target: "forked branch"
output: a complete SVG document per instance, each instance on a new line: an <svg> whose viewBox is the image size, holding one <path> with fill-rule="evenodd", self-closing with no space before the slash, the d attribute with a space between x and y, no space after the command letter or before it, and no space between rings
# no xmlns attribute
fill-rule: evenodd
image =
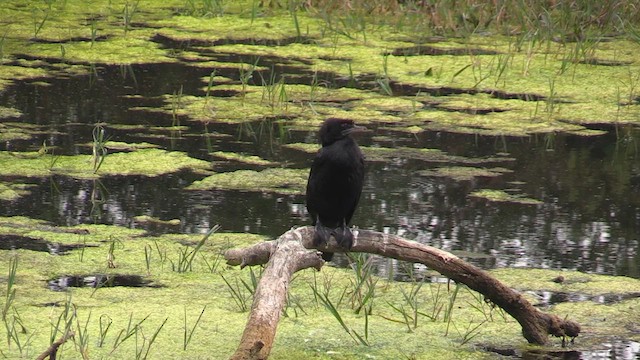
<svg viewBox="0 0 640 360"><path fill-rule="evenodd" d="M530 344L545 344L548 340L548 335L559 337L576 337L581 331L578 323L541 312L514 290L506 286L485 271L464 261L452 254L445 251L397 236L368 230L360 230L351 251L370 253L414 263L421 263L458 283L463 284L480 293L487 299L507 312L521 324L523 335ZM268 263L256 291L251 313L240 344L232 359L266 359L271 349L280 313L284 306L291 277L296 271L309 267L313 267L319 270L324 263L317 253L306 250L314 248L312 242L314 229L311 225L288 231L277 240L261 243L247 248L228 250L224 255L229 265L251 266ZM324 251L339 252L343 251L334 242L317 249Z"/></svg>

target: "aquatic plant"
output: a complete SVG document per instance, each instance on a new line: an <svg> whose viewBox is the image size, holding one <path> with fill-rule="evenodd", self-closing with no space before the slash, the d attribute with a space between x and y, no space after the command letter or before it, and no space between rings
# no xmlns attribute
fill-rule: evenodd
<svg viewBox="0 0 640 360"><path fill-rule="evenodd" d="M171 262L173 271L180 273L188 272L193 270L193 262L196 256L202 248L208 238L214 233L220 229L220 225L216 225L209 229L208 231L196 245L192 250L189 246L185 246L179 250L178 255L178 260L174 263L171 259L170 262Z"/></svg>
<svg viewBox="0 0 640 360"><path fill-rule="evenodd" d="M465 331L461 331L454 325L455 328L461 338L460 345L464 345L473 339L481 334L481 328L487 321L486 319L480 322L476 323L471 319L464 330Z"/></svg>
<svg viewBox="0 0 640 360"><path fill-rule="evenodd" d="M373 262L373 256L362 253L348 254L354 274L354 279L350 280L352 287L350 290L350 296L351 306L356 314L360 313L363 309L369 313L372 311L373 303L375 296L376 285L378 280L373 274L375 269Z"/></svg>
<svg viewBox="0 0 640 360"><path fill-rule="evenodd" d="M9 259L9 268L7 280L7 285L5 297L5 301L2 308L2 320L6 333L7 348L11 348L14 344L22 356L36 332L28 332L23 319L14 304L16 300L16 288L15 288L18 265L18 258L15 256Z"/></svg>
<svg viewBox="0 0 640 360"><path fill-rule="evenodd" d="M209 76L209 77L205 94L205 98L204 105L202 106L206 106L210 98L210 96L211 90L214 84L215 74L216 76L216 69L212 70ZM181 85L181 89L182 91L182 87Z"/></svg>
<svg viewBox="0 0 640 360"><path fill-rule="evenodd" d="M114 352L127 340L133 336L138 334L141 328L141 325L148 319L150 315L146 316L140 320L134 323L133 320L133 312L130 312L128 321L126 329L124 328L119 331L117 336L114 341L110 353ZM136 355L138 352L136 350Z"/></svg>
<svg viewBox="0 0 640 360"><path fill-rule="evenodd" d="M206 309L206 305L205 305L190 330L189 329L187 325L187 308L185 305L184 310L184 325L183 330L184 328L183 335L183 351L186 351L189 344L195 331L196 326L199 324Z"/></svg>
<svg viewBox="0 0 640 360"><path fill-rule="evenodd" d="M347 325L337 306L331 300L328 295L318 292L316 288L312 287L313 292L314 290L314 295L338 322L344 331L358 344L366 346L369 346L368 340L369 328L369 321L368 317L369 315L369 311L365 311L364 314L365 319L364 330L362 335Z"/></svg>
<svg viewBox="0 0 640 360"><path fill-rule="evenodd" d="M268 80L265 80L261 72L259 74L261 78L263 93L262 91L262 102L266 102L273 111L280 108L286 111L288 107L288 98L285 83L285 76L281 75L280 79L276 81L275 77L276 75L275 69L272 67Z"/></svg>
<svg viewBox="0 0 640 360"><path fill-rule="evenodd" d="M102 314L98 322L99 326L98 342L97 347L102 347L103 346L109 330L110 329L112 324L113 324L113 320L110 316L106 314Z"/></svg>
<svg viewBox="0 0 640 360"><path fill-rule="evenodd" d="M368 1L362 0L350 1L348 5L336 0L316 0L309 3L309 11L321 18L329 28L337 28L337 23L343 26L337 29L346 32L361 31L361 23L363 19L378 26L389 25L399 31L410 31L424 38L435 35L469 36L473 34L490 31L505 34L512 34L518 29L518 37L529 40L546 41L554 40L554 37L565 40L579 40L591 36L615 32L630 23L637 23L640 9L624 1L613 1L597 3L559 3L552 7L545 3L528 0L511 0L498 3L479 3L474 0L457 1L454 5L447 1L435 1L427 4L421 1Z"/></svg>
<svg viewBox="0 0 640 360"><path fill-rule="evenodd" d="M125 35L131 30L131 26L133 17L137 13L140 0L136 0L131 3L127 0L123 8L122 13L122 18L124 31Z"/></svg>
<svg viewBox="0 0 640 360"><path fill-rule="evenodd" d="M297 1L288 1L289 7L289 12L292 18L294 25L296 31L297 41L301 41L302 37L299 20L298 21L297 11L298 5Z"/></svg>
<svg viewBox="0 0 640 360"><path fill-rule="evenodd" d="M142 339L140 347L137 346L138 342L138 334L136 331L136 348L135 359L147 359L152 346L154 343L158 335L165 325L169 318L167 316L163 321L158 327L147 342L147 337L144 336L144 334L141 335ZM146 344L146 349L144 348ZM143 354L144 351L144 356Z"/></svg>
<svg viewBox="0 0 640 360"><path fill-rule="evenodd" d="M222 0L186 0L184 8L184 13L191 16L212 17L219 16L223 16L225 12L224 1Z"/></svg>
<svg viewBox="0 0 640 360"><path fill-rule="evenodd" d="M258 282L258 278L251 267L249 269L249 281L248 281L236 276L233 283L230 281L220 272L220 276L226 286L228 291L237 307L240 312L244 312L248 311L250 305L250 301L253 297L257 288Z"/></svg>
<svg viewBox="0 0 640 360"><path fill-rule="evenodd" d="M73 335L73 324L77 314L76 311L76 307L72 301L72 293L67 294L65 294L65 298L62 309L62 310L56 318L55 325L53 319L55 318L53 312L50 315L50 326L49 344L53 344L57 338L63 339L67 339Z"/></svg>
<svg viewBox="0 0 640 360"><path fill-rule="evenodd" d="M97 38L97 34L98 30L97 27L97 23L95 20L91 20L89 24L90 28L91 47L92 49L94 45Z"/></svg>
<svg viewBox="0 0 640 360"><path fill-rule="evenodd" d="M388 96L393 96L393 93L390 84L389 72L388 67L388 59L389 53L383 55L383 61L382 65L383 71L382 75L377 78L376 81L383 93Z"/></svg>
<svg viewBox="0 0 640 360"><path fill-rule="evenodd" d="M4 33L0 39L0 64L4 62L4 48L7 34L8 30L4 32Z"/></svg>
<svg viewBox="0 0 640 360"><path fill-rule="evenodd" d="M254 63L249 65L245 70L245 63L241 63L239 69L239 79L241 83L242 87L241 95L244 100L246 94L247 88L249 82L253 77L253 73L256 69L258 63L261 57L257 57Z"/></svg>
<svg viewBox="0 0 640 360"><path fill-rule="evenodd" d="M3 305L2 312L2 320L6 323L8 315L16 296L16 290L14 287L16 279L17 272L18 260L17 255L9 259L9 267L7 279L7 285L5 295L5 301Z"/></svg>
<svg viewBox="0 0 640 360"><path fill-rule="evenodd" d="M83 326L80 322L80 318L76 315L75 317L76 323L74 339L77 346L78 346L78 350L84 360L89 359L89 336L89 332L88 328L91 317L91 311L89 311L87 318ZM74 307L74 311L76 310Z"/></svg>
<svg viewBox="0 0 640 360"><path fill-rule="evenodd" d="M172 95L170 105L171 103L172 126L175 128L180 126L180 122L179 113L183 107L183 85L180 85L180 88L176 91L174 90ZM206 104L206 98L205 101Z"/></svg>
<svg viewBox="0 0 640 360"><path fill-rule="evenodd" d="M32 9L33 31L33 38L36 39L38 38L38 35L42 29L45 23L48 19L50 15L52 3L49 1L48 7L43 11L36 7ZM38 13L42 12L40 11L44 12L42 19L39 19Z"/></svg>
<svg viewBox="0 0 640 360"><path fill-rule="evenodd" d="M411 286L408 290L403 287L400 288L404 301L404 304L396 305L390 302L387 302L388 305L402 316L402 321L407 327L408 332L412 332L418 327L418 315L426 315L420 311L420 304L418 295L424 283L421 281L412 281ZM405 308L405 304L409 309ZM399 322L401 321L393 320Z"/></svg>
<svg viewBox="0 0 640 360"><path fill-rule="evenodd" d="M447 336L449 331L449 326L451 325L453 317L453 310L455 309L455 305L457 297L459 290L465 286L459 283L456 283L454 289L449 295L449 300L447 305L444 309L443 315L444 319L443 320L447 325L444 335Z"/></svg>
<svg viewBox="0 0 640 360"><path fill-rule="evenodd" d="M96 123L93 129L92 134L93 141L92 148L92 156L91 161L93 169L93 173L96 174L102 165L106 156L108 152L106 146L108 139L105 134L106 133L104 127L102 123Z"/></svg>

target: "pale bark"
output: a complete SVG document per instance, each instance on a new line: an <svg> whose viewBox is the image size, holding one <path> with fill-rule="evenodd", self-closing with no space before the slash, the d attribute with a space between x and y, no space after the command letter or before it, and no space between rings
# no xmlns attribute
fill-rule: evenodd
<svg viewBox="0 0 640 360"><path fill-rule="evenodd" d="M313 267L320 270L324 262L320 257L304 248L295 236L296 234L290 231L281 236L278 241L265 242L243 250L230 250L225 253L228 263L234 265L255 265L267 263L261 277L255 293L250 315L239 345L231 359L267 359L271 350L281 312L285 305L290 281L293 274L298 271L306 268Z"/></svg>
<svg viewBox="0 0 640 360"><path fill-rule="evenodd" d="M351 251L370 253L414 263L421 263L458 283L463 284L480 293L488 300L508 313L518 321L522 327L523 335L528 342L535 344L546 344L549 335L560 337L576 337L580 331L580 326L576 322L541 312L514 290L501 283L487 272L462 260L454 255L445 251L397 236L368 230L360 230ZM228 264L241 266L267 264L255 295L250 316L239 347L232 359L266 359L271 349L280 313L284 306L290 280L293 273L304 268L313 267L319 270L323 263L318 254L305 249L313 249L312 243L314 228L310 226L289 230L277 240L261 243L248 248L228 250L225 255ZM326 246L318 247L319 251L344 252L334 242Z"/></svg>

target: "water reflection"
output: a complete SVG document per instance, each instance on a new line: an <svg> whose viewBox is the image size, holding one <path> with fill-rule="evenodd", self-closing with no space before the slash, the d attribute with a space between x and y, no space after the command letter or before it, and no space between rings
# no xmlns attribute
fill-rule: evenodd
<svg viewBox="0 0 640 360"><path fill-rule="evenodd" d="M638 253L640 226L640 164L638 157L639 130L632 127L606 128L608 135L591 138L562 134L524 138L502 138L431 132L416 135L399 132L387 123L384 128L369 127L372 131L359 138L361 145L441 149L453 156L487 157L505 153L516 160L502 165L512 171L495 177L458 181L446 178L420 175L420 171L446 165L398 157L387 161L368 164L364 194L353 222L361 228L383 230L451 251L474 255L466 258L483 267L531 267L578 270L597 273L627 275L640 278L640 257ZM132 110L136 105L160 106L159 95L171 93L181 85L185 94L200 94L200 78L208 75L208 71L177 64L158 64L132 67L123 73L117 68L97 68L93 78L48 79L49 86L22 83L0 94L0 105L16 107L25 115L19 120L37 124L41 133L28 140L8 141L0 144L0 150L20 151L37 149L45 140L60 154L88 153L90 149L78 145L90 141L93 123L103 121L112 140L130 142L148 141L165 148L188 152L192 156L213 161L209 151L240 151L299 168L308 168L310 155L279 147L280 143L315 142L315 133L291 129L284 132L251 133L234 125L207 124L188 123L189 129L172 138L167 135L109 127L114 124L142 126L171 125L171 117ZM11 202L1 202L0 216L26 215L64 225L95 222L135 227L134 216L147 215L163 220L180 219L180 227L171 231L202 233L215 224L221 224L225 231L244 231L276 237L293 226L308 223L303 197L233 191L184 191L184 187L201 176L187 172L157 177L108 177L97 182L54 176L38 183L30 195ZM493 202L468 197L473 190L501 189L541 200L541 206ZM216 172L250 167L236 163L215 163ZM402 274L401 264L388 264L394 274Z"/></svg>
<svg viewBox="0 0 640 360"><path fill-rule="evenodd" d="M536 349L521 351L517 349L509 348L501 348L490 345L482 346L485 351L497 354L503 357L517 358L531 360L547 359L562 360L636 360L640 354L640 343L634 341L624 340L608 342L600 344L602 348L598 349L586 350L579 351L568 348L560 350L554 350Z"/></svg>
<svg viewBox="0 0 640 360"><path fill-rule="evenodd" d="M47 286L50 290L57 291L65 291L72 287L81 287L102 288L119 286L120 287L145 287L158 288L163 286L137 275L105 274L93 274L91 275L71 275L58 277L47 281Z"/></svg>

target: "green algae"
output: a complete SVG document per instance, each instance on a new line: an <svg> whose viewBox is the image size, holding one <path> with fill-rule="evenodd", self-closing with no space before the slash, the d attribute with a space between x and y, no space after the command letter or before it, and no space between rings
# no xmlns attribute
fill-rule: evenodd
<svg viewBox="0 0 640 360"><path fill-rule="evenodd" d="M139 216L134 216L133 219L136 223L148 223L153 224L168 225L175 226L180 225L181 222L180 219L162 220L158 218L153 217L146 215L141 215Z"/></svg>
<svg viewBox="0 0 640 360"><path fill-rule="evenodd" d="M269 168L261 171L241 170L231 172L214 174L209 176L186 187L187 190L201 190L218 189L276 193L281 194L302 194L306 185L308 177L308 169Z"/></svg>
<svg viewBox="0 0 640 360"><path fill-rule="evenodd" d="M507 162L513 161L513 158L502 156L482 158L473 158L447 154L439 149L421 148L399 147L393 148L360 146L361 149L367 161L378 162L387 162L396 159L407 159L427 162L432 163L459 163L473 165L477 165L486 163ZM319 145L300 143L292 143L283 145L283 147L308 153L316 153L320 147ZM431 175L433 173L424 173Z"/></svg>
<svg viewBox="0 0 640 360"><path fill-rule="evenodd" d="M542 201L535 199L529 198L522 196L508 193L502 190L488 189L481 189L473 192L469 194L470 197L484 199L493 202L499 202L514 203L526 205L539 205L543 203Z"/></svg>
<svg viewBox="0 0 640 360"><path fill-rule="evenodd" d="M562 271L543 269L529 269L528 273L532 278L522 283L518 283L521 279L521 271L513 269L500 269L491 271L499 278L508 285L522 291L535 289L536 290L545 290L555 292L562 292L579 293L591 295L620 294L637 293L639 280L621 276L615 277L603 275L590 274L574 271ZM561 283L553 280L560 276L564 277Z"/></svg>
<svg viewBox="0 0 640 360"><path fill-rule="evenodd" d="M0 200L15 200L23 196L30 194L29 188L33 187L35 185L29 184L22 184L13 182L11 183L0 181Z"/></svg>
<svg viewBox="0 0 640 360"><path fill-rule="evenodd" d="M71 227L53 226L45 222L21 217L2 217L0 221L0 235L19 234L67 244L91 244L99 246L72 251L70 255L60 256L25 250L0 253L0 262L7 265L10 259L17 259L16 296L12 303L28 333L21 336L30 358L45 350L50 342L49 333L66 304L73 304L77 318L71 327L76 331L82 331L97 341L89 343L88 351L95 357L106 356L116 359L130 359L140 348L140 342L126 341L117 346L120 331L126 331L128 322L141 322L138 335L153 333L167 319L149 353L171 358L226 358L232 354L240 339L247 317L246 312L240 310L222 276L240 292L249 306L252 296L240 281L252 284L249 269L227 268L220 261L220 251L233 246L248 246L267 239L260 235L216 232L208 239L188 272L176 272L174 267L185 248L190 250L203 235L185 234L145 235L143 230L116 226L83 224ZM408 328L397 309L407 305L402 294L415 288L416 284L394 282L376 277L372 312L368 317L354 312L351 304L356 276L352 270L325 266L321 272L306 270L297 273L290 287L290 300L280 321L272 355L275 359L320 358L388 358L489 359L492 355L478 349L478 344L507 348L520 347L525 343L518 323L483 301L478 295L462 286L456 293L451 321L447 320L439 309L453 299L453 285L444 283L424 283L418 291L420 312L432 316L420 315L416 327ZM638 288L640 280L567 271L503 269L491 272L499 279L521 291L570 291L593 294L623 293ZM587 332L576 340L572 348L577 351L595 348L602 342L611 340L611 335L636 338L621 326L611 332L615 322L601 320L623 318L626 324L637 320L638 300L628 300L619 304L599 305L589 302L559 304L546 311L579 320ZM162 287L88 287L68 288L64 293L48 290L46 281L67 275L90 277L98 274L142 276L143 281ZM345 325L363 335L366 322L368 346L363 346L347 335L341 325L316 299L311 290L314 286L334 300ZM204 308L203 316L184 351L183 335L185 323L191 328ZM60 354L71 358L79 356L78 348L70 343L60 348ZM7 356L20 356L16 345L12 343L2 351ZM112 329L105 333L103 345L99 347L100 330L109 321ZM560 273L566 279L562 284L551 281ZM107 266L107 256L111 256L114 269ZM7 279L0 276L0 285L6 287ZM551 350L559 345L559 340L552 340ZM464 340L469 334L474 336L471 342ZM260 269L252 269L259 276ZM341 303L338 298L347 296Z"/></svg>
<svg viewBox="0 0 640 360"><path fill-rule="evenodd" d="M387 26L367 27L367 40L359 34L324 36L323 24L302 11L297 14L313 41L286 44L295 33L291 17L264 12L258 18L230 7L224 16L210 19L178 15L184 1L144 2L133 16L137 24L126 30L123 9L132 2L103 0L88 5L75 1L56 2L40 33L33 35L33 25L45 19L46 6L5 6L0 11L2 18L11 18L10 38L4 46L4 56L14 57L23 52L51 59L51 63L17 60L21 66L0 65L0 88L17 81L53 75L83 73L81 68L60 62L90 62L109 64L169 62L195 58L189 53L164 48L151 40L157 33L176 41L233 42L273 42L276 46L237 44L198 48L222 53L290 58L297 69L308 69L337 73L339 80L349 79L362 90L286 84L288 100L265 101L266 86L241 86L217 79L215 89L239 91L239 95L226 100L184 95L186 105L178 114L195 121L240 123L274 117L289 118L296 128L314 129L324 116L352 117L359 123L379 122L394 129L414 133L431 130L476 134L522 136L538 133L566 132L586 136L603 134L584 125L606 123L636 123L640 117L636 97L637 43L618 40L599 44L593 59L626 62L611 68L565 60L569 45L556 45L548 49L533 46L533 53L511 50L511 40L492 36L477 36L434 44L438 49L463 50L439 56L382 55L411 44L413 37L392 41ZM137 349L132 338L110 354L118 331L126 329L130 314L136 321L150 315L141 328L147 336L169 318L151 354L189 358L229 357L247 317L236 309L224 283L201 261L193 274L175 274L171 262L177 262L181 244L197 243L199 236L142 237L143 232L104 226L87 226L89 234L74 234L83 227L54 231L52 227L35 222L19 231L60 241L80 243L86 240L103 246L61 259L20 250L0 254L2 265L13 254L20 258L17 309L30 329L54 322L66 300L64 294L52 294L44 288L43 279L67 273L90 274L106 271L106 244L117 243L114 263L119 273L148 273L150 278L168 285L168 289L75 289L70 291L81 322L88 320L92 340L98 337L99 315L115 320L105 348L91 347L92 357L134 358ZM411 334L403 324L375 316L370 317L370 347L356 346L332 316L314 302L308 286L314 283L312 273L303 273L293 287L293 299L300 299L301 308L291 308L280 326L273 358L293 359L302 358L484 358L490 356L462 343L465 328L480 324L485 315L463 309L456 316L457 335L442 322L423 319ZM235 172L210 178L212 188L301 193L306 179L306 169L292 174L277 170L270 172ZM76 177L92 176L89 156L69 158L31 153L0 155L2 165L17 162L26 169L22 176L47 176L57 172ZM592 320L606 318L637 322L637 302L625 302L624 306L594 306L590 304L561 304L556 311L584 319L590 334L613 334L609 325ZM427 149L371 149L364 149L370 162L402 158L439 162L478 163ZM476 343L522 344L518 324L510 320L485 323ZM144 159L135 155L109 154L97 175L115 175ZM375 312L402 322L400 315L384 305L387 300L400 305L399 284L383 284ZM182 351L183 316L193 320L206 305L205 320L198 327L187 351ZM360 80L372 77L391 80L397 89L407 88L409 96L385 97L376 82ZM27 358L42 351L50 343L46 329L32 338ZM346 269L322 269L336 281L335 293L347 289ZM213 237L209 243L238 243L259 241L259 235ZM238 62L206 61L204 56L196 66L239 70ZM363 333L364 316L352 314L343 303L347 323ZM126 173L146 175L170 172L176 169L151 170L145 164ZM144 154L162 164L179 161L160 151ZM512 281L515 287L543 275L525 271ZM0 127L0 135L28 140L32 136L24 130L10 132ZM217 268L232 279L250 280L246 272ZM273 174L265 188L248 188L248 183ZM500 94L523 94L540 100L502 99ZM289 147L315 153L317 145L293 144ZM80 356L70 344L62 349L66 358ZM95 21L100 39L91 42L91 21ZM473 54L476 48L497 51L497 56ZM219 249L212 246L204 258L215 260ZM152 250L150 267L144 266L147 246ZM508 198L513 195L484 192L487 197ZM0 231L17 231L16 227L0 225ZM414 91L431 92L446 96L424 96ZM7 350L10 356L19 356L14 345ZM52 309L35 305L57 303ZM295 178L295 183L281 182L286 177ZM206 162L199 162L197 167L207 169ZM510 64L501 72L502 62ZM474 301L467 295L461 301Z"/></svg>
<svg viewBox="0 0 640 360"><path fill-rule="evenodd" d="M640 335L632 330L640 320L638 309L640 309L640 299L638 298L639 280L620 276L609 276L585 273L574 271L562 271L542 269L529 269L525 271L530 275L525 281L521 277L521 270L511 269L501 269L492 271L502 282L524 293L545 291L550 293L571 294L586 296L584 301L572 301L552 305L554 313L567 316L581 324L584 333L580 335L580 347L589 350L602 348L602 344L617 338L624 338L640 342ZM616 294L620 300L609 302L599 300L603 298L615 298ZM536 297L531 297L531 301L536 302Z"/></svg>
<svg viewBox="0 0 640 360"><path fill-rule="evenodd" d="M36 134L42 133L37 126L29 124L16 123L10 122L4 122L0 124L0 141L23 140L29 140Z"/></svg>
<svg viewBox="0 0 640 360"><path fill-rule="evenodd" d="M76 178L96 178L102 176L125 175L139 175L152 177L187 169L207 169L211 166L208 162L191 158L181 152L173 152L151 148L144 148L136 151L117 153L107 155L96 173L93 169L91 155L61 156L36 153L22 153L0 152L0 161L3 165L0 169L0 175L7 175L31 177L46 177L56 173Z"/></svg>
<svg viewBox="0 0 640 360"><path fill-rule="evenodd" d="M304 143L288 143L290 144L286 144L282 145L282 147L295 150L304 152L310 154L316 153L320 148L320 145L316 144Z"/></svg>
<svg viewBox="0 0 640 360"><path fill-rule="evenodd" d="M297 31L290 12L268 11L268 17L257 19L251 5L243 2L225 7L224 16L199 18L174 9L185 6L179 2L137 4L128 15L137 20L134 27L122 15L131 3L98 1L89 8L72 1L63 6L43 7L8 7L3 15L11 18L12 37L5 45L5 54L10 57L22 46L21 41L35 37L42 41L29 43L25 50L33 56L50 59L63 66L60 71L71 72L74 66L60 63L65 61L104 64L192 61L193 65L216 69L248 69L253 63L243 63L242 58L282 58L293 74L284 77L288 97L277 104L264 100L265 89L274 84L260 84L254 73L253 84L235 85L222 80L214 81L214 90L241 89L242 95L222 100L185 96L186 104L181 114L198 121L242 122L259 120L269 116L297 116L301 122L322 116L338 116L352 118L361 123L373 122L400 123L420 119L428 121L401 127L412 133L428 130L443 130L462 133L520 136L561 131L585 135L598 135L585 126L603 123L637 123L640 107L637 103L636 70L638 65L632 50L638 44L621 39L613 41L589 43L588 52L581 53L568 44L530 44L526 51L515 51L513 37L495 36L470 36L462 40L442 40L428 45L434 52L403 52L415 46L413 37L389 33L395 31L386 25L367 29L369 36L327 36L327 25L317 15L301 11L296 14L296 24L307 29L304 37ZM286 84L286 77L308 72L337 74L336 79L362 88L358 90L341 86L336 89L310 79L307 85ZM28 66L43 76L48 72L34 60L30 65L2 68L11 74L0 78L25 79L18 74ZM190 42L196 45L187 51L178 52L162 46L163 42ZM215 61L201 54L210 51L239 57L228 61ZM391 84L393 96L385 96L384 83ZM257 62L253 71L267 70ZM31 24L41 23L36 35ZM610 79L620 79L620 84L613 83Z"/></svg>
<svg viewBox="0 0 640 360"><path fill-rule="evenodd" d="M27 80L42 77L48 75L47 71L42 68L35 68L35 69L18 66L4 65L4 64L0 66L0 89L4 89L8 86L14 84L15 82Z"/></svg>
<svg viewBox="0 0 640 360"><path fill-rule="evenodd" d="M278 164L275 162L263 159L257 156L252 155L248 155L230 152L217 151L210 154L215 157L220 159L234 161L246 164L252 165L269 166L273 166Z"/></svg>
<svg viewBox="0 0 640 360"><path fill-rule="evenodd" d="M113 141L108 141L105 146L109 150L130 150L128 151L134 150L154 148L158 148L158 145L145 142L139 143L129 143Z"/></svg>
<svg viewBox="0 0 640 360"><path fill-rule="evenodd" d="M130 143L115 141L111 141L106 142L105 147L108 151L133 151L142 149L159 148L161 147L158 145L145 142L137 143ZM86 143L82 144L78 145L87 148L91 148L95 145L92 143Z"/></svg>
<svg viewBox="0 0 640 360"><path fill-rule="evenodd" d="M0 119L15 118L19 117L23 114L20 111L14 108L4 107L5 106L0 106Z"/></svg>
<svg viewBox="0 0 640 360"><path fill-rule="evenodd" d="M501 176L506 173L512 172L512 170L501 168L492 168L488 169L472 167L465 167L454 166L450 167L440 167L433 170L428 170L420 171L419 174L423 176L438 177L444 177L451 178L457 181L470 181L478 177L484 177L488 178Z"/></svg>

